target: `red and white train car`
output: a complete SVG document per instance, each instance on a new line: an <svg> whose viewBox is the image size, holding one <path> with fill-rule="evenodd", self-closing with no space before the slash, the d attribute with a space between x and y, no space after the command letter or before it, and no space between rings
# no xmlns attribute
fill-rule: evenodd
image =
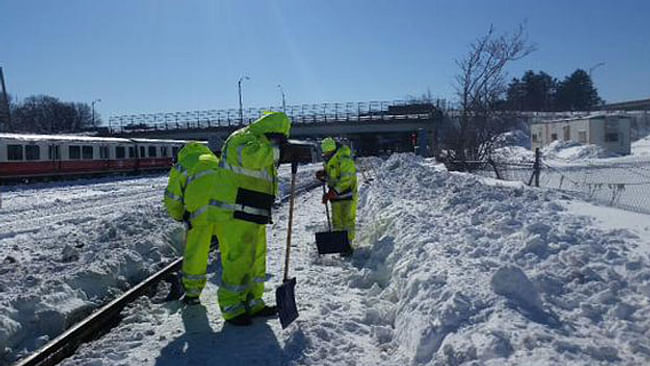
<svg viewBox="0 0 650 366"><path fill-rule="evenodd" d="M41 177L72 176L125 172L148 171L170 168L178 152L188 141L176 140L133 139L92 137L85 136L10 134L0 133L0 179L7 180Z"/></svg>

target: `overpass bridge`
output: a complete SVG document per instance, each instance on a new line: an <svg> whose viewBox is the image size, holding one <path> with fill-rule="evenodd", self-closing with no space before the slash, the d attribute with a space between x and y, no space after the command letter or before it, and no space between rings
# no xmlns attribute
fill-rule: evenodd
<svg viewBox="0 0 650 366"><path fill-rule="evenodd" d="M235 130L256 120L266 111L284 111L293 122L291 137L302 139L318 139L328 136L333 136L348 139L359 155L377 154L386 151L413 151L416 143L423 155L431 155L437 148L437 132L443 117L441 110L432 103L394 101L388 102L334 103L310 104L263 108L211 110L169 113L123 115L110 117L107 133L111 136L205 140L220 148L227 136Z"/></svg>

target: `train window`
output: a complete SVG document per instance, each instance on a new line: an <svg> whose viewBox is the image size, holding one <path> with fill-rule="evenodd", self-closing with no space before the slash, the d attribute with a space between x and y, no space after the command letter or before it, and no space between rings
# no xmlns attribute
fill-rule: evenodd
<svg viewBox="0 0 650 366"><path fill-rule="evenodd" d="M69 159L73 160L77 160L81 159L81 147L79 146L70 146L68 147Z"/></svg>
<svg viewBox="0 0 650 366"><path fill-rule="evenodd" d="M93 158L93 146L92 146L87 145L82 147L82 151L83 159L86 160L92 160Z"/></svg>
<svg viewBox="0 0 650 366"><path fill-rule="evenodd" d="M129 147L129 158L136 158L136 148L134 147Z"/></svg>
<svg viewBox="0 0 650 366"><path fill-rule="evenodd" d="M145 154L145 148L146 147L142 146L140 148L140 153L139 157L142 158L146 157Z"/></svg>
<svg viewBox="0 0 650 366"><path fill-rule="evenodd" d="M161 149L161 157L167 157L168 155L168 150L166 146L163 146L159 149Z"/></svg>
<svg viewBox="0 0 650 366"><path fill-rule="evenodd" d="M151 157L155 157L157 156L156 151L156 147L154 146L149 146L148 149L148 156Z"/></svg>
<svg viewBox="0 0 650 366"><path fill-rule="evenodd" d="M40 160L40 147L36 145L26 145L25 148L25 154L26 160Z"/></svg>
<svg viewBox="0 0 650 366"><path fill-rule="evenodd" d="M19 160L23 160L23 146L21 145L7 145L7 156L8 160L15 160L13 161Z"/></svg>
<svg viewBox="0 0 650 366"><path fill-rule="evenodd" d="M125 148L122 146L118 146L115 148L116 158L117 159L124 159L125 157Z"/></svg>
<svg viewBox="0 0 650 366"><path fill-rule="evenodd" d="M107 146L100 146L99 149L100 155L100 159L109 159L109 147Z"/></svg>

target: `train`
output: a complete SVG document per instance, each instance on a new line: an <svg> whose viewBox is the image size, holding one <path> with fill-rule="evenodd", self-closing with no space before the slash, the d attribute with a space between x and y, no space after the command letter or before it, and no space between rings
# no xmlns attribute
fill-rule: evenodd
<svg viewBox="0 0 650 366"><path fill-rule="evenodd" d="M190 141L180 140L166 140L135 138L102 137L67 135L48 135L26 134L0 133L0 181L7 181L41 179L119 173L134 173L168 169L174 164L178 151ZM203 143L207 146L207 142L197 141Z"/></svg>

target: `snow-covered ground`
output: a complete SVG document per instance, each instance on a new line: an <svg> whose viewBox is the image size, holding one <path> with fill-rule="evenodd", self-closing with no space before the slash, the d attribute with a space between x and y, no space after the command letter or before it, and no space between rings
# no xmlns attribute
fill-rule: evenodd
<svg viewBox="0 0 650 366"><path fill-rule="evenodd" d="M156 271L181 254L182 226L169 219L162 205L163 193L167 183L167 174L154 176L122 178L115 177L3 187L0 216L0 365L6 364L29 353L53 338L103 304ZM313 172L319 166L312 165L301 168L297 177L303 186L313 183ZM280 183L281 197L289 191L290 168L283 166L280 170Z"/></svg>
<svg viewBox="0 0 650 366"><path fill-rule="evenodd" d="M211 364L306 365L345 365L574 364L587 365L611 363L642 364L650 363L650 220L644 215L591 205L563 193L446 171L432 162L400 153L381 164L372 183L363 185L360 192L357 250L349 261L335 256L317 257L313 235L326 227L318 188L302 195L297 200L290 274L298 279L296 291L300 318L286 330L281 330L277 319L257 320L253 326L244 329L223 325L216 302L219 265L215 257L201 306L183 307L177 302L159 303L165 292L153 299L143 297L124 311L125 319L116 329L95 342L83 346L63 365L188 365ZM281 281L287 213L286 205L280 207L270 231L266 301L273 302L273 292Z"/></svg>

